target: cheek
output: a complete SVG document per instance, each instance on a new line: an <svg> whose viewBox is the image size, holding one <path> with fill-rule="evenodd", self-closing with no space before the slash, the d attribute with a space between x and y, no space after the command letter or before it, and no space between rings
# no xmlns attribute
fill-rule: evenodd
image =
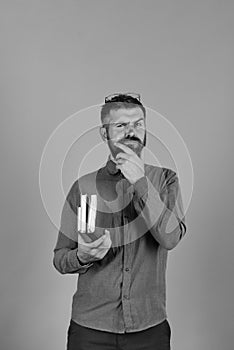
<svg viewBox="0 0 234 350"><path fill-rule="evenodd" d="M110 139L116 141L120 140L124 137L124 133L117 132L113 132L113 131L109 133L109 135Z"/></svg>
<svg viewBox="0 0 234 350"><path fill-rule="evenodd" d="M113 136L113 131L111 129L107 129L107 139L109 140L113 140L114 134Z"/></svg>
<svg viewBox="0 0 234 350"><path fill-rule="evenodd" d="M139 131L138 129L137 136L143 141L145 137L145 130L144 129L140 129Z"/></svg>

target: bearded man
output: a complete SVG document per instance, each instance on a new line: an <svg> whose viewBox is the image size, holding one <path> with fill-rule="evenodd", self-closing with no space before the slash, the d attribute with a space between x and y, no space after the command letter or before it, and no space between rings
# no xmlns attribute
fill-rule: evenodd
<svg viewBox="0 0 234 350"><path fill-rule="evenodd" d="M68 329L67 350L170 350L171 331L166 312L166 267L168 251L177 245L186 232L181 195L177 175L173 170L144 163L142 151L146 143L146 110L141 102L139 94L121 94L108 95L101 109L101 122L100 135L109 148L110 154L105 166L76 180L73 184L66 198L62 213L60 229L56 246L54 250L54 266L62 274L79 274L77 290L73 297L71 321ZM78 209L81 205L81 195L97 195L97 205L95 215L95 229L93 233L81 232L77 227Z"/></svg>

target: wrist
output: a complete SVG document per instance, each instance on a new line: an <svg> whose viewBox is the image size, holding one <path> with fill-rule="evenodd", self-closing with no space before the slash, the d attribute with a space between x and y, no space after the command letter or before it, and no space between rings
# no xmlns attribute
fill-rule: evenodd
<svg viewBox="0 0 234 350"><path fill-rule="evenodd" d="M87 265L88 263L81 260L78 255L78 250L77 253L77 259L80 265L83 266Z"/></svg>

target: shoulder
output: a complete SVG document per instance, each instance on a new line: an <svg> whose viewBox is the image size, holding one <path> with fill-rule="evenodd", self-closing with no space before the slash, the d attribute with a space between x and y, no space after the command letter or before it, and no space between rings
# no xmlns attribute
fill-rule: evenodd
<svg viewBox="0 0 234 350"><path fill-rule="evenodd" d="M77 201L81 193L88 193L93 190L95 186L95 182L97 171L93 171L95 172L92 172L82 176L74 181L70 187L67 194L66 198L66 202L68 202L69 203L71 207L73 207L77 206Z"/></svg>
<svg viewBox="0 0 234 350"><path fill-rule="evenodd" d="M89 186L92 185L93 182L95 182L98 171L97 169L96 171L94 171L90 173L84 175L77 180L79 186L81 187L85 186Z"/></svg>
<svg viewBox="0 0 234 350"><path fill-rule="evenodd" d="M147 176L153 176L158 175L163 176L167 178L167 177L176 175L176 172L173 170L169 168L156 166L157 165L145 164L145 169Z"/></svg>
<svg viewBox="0 0 234 350"><path fill-rule="evenodd" d="M74 181L71 187L69 192L70 196L76 196L80 194L81 193L85 194L86 193L95 193L96 191L96 184L97 174L104 168L101 168L86 174L80 177Z"/></svg>

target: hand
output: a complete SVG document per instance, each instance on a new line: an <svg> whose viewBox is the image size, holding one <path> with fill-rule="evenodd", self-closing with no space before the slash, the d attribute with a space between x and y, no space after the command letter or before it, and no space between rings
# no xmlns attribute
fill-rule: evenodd
<svg viewBox="0 0 234 350"><path fill-rule="evenodd" d="M84 239L81 233L78 233L78 250L77 255L80 261L85 264L91 262L103 259L104 256L106 255L110 248L112 243L110 237L110 232L106 229L104 235L103 235L94 241L88 242Z"/></svg>
<svg viewBox="0 0 234 350"><path fill-rule="evenodd" d="M133 150L123 144L117 143L115 145L123 150L123 152L118 153L116 157L116 160L117 164L116 168L121 170L122 173L128 181L132 184L133 184L145 175L144 167L144 163Z"/></svg>

